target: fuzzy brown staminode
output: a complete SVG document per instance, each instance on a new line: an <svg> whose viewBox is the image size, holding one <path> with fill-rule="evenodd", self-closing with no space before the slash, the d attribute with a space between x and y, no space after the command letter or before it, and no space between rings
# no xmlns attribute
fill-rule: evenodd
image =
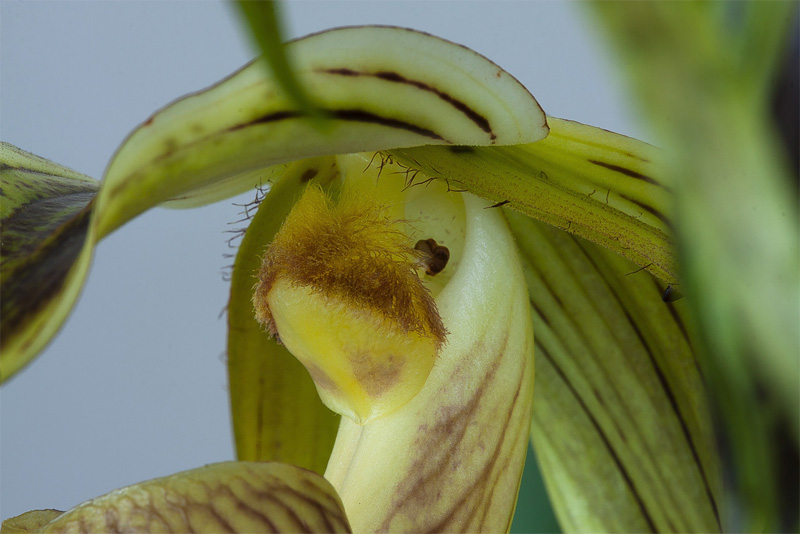
<svg viewBox="0 0 800 534"><path fill-rule="evenodd" d="M432 297L415 272L419 262L419 252L410 246L408 238L400 231L388 215L386 207L356 194L344 194L339 203L335 205L318 186L310 186L295 206L265 253L254 298L257 319L274 335L277 331L267 301L267 296L277 278L284 278L299 286L305 286L324 295L343 300L355 308L376 311L403 330L434 339L438 348L445 339L446 333Z"/></svg>

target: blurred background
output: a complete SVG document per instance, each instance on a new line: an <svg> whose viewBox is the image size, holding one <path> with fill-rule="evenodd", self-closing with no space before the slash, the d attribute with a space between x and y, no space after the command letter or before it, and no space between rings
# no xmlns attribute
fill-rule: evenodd
<svg viewBox="0 0 800 534"><path fill-rule="evenodd" d="M88 281L74 312L54 341L32 364L0 388L0 519L38 508L68 509L80 502L125 485L234 457L226 387L224 308L227 300L226 266L232 262L227 241L241 225L238 205L253 201L254 192L192 211L151 210L123 227L98 245ZM0 2L0 134L2 140L99 179L116 148L135 126L177 97L212 84L247 63L255 54L231 5L215 1L193 2L11 2ZM549 1L374 1L287 1L282 9L288 38L342 25L389 24L421 29L475 49L517 77L533 93L548 114L571 119L649 140L636 121L615 67L581 3ZM530 455L513 529L518 532L553 531L556 527Z"/></svg>

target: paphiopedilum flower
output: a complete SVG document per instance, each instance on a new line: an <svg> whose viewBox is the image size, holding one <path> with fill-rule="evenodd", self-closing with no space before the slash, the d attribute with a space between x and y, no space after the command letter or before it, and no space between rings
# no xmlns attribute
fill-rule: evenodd
<svg viewBox="0 0 800 534"><path fill-rule="evenodd" d="M354 530L505 530L510 525L529 438L533 385L533 337L523 273L506 221L490 202L448 189L447 181L418 185L419 176L374 149L432 143L456 146L513 144L538 141L549 133L544 114L529 92L500 68L472 51L434 37L404 29L373 27L336 30L293 42L288 48L304 83L315 90L319 106L331 117L323 130L317 130L279 96L257 62L219 85L172 104L146 121L119 150L96 197L77 215L87 246L74 248L76 267L91 250L91 242L156 202L198 203L230 194L238 188L266 184L262 169L266 164L271 188L242 244L233 275L229 364L239 440L243 449L264 431L259 421L248 422L249 396L280 393L267 381L294 379L290 368L260 375L265 382L254 391L241 381L253 378L246 365L282 365L277 337L304 363L324 403L346 415L325 475L340 495ZM97 509L113 508L114 527L131 524L125 514L142 512L142 505L123 513L113 497L88 504L56 520L48 528L71 528ZM335 422L307 387L286 391L296 404L287 415L316 424L316 417L328 417L321 434ZM47 325L34 330L15 329L6 354L24 358L30 339L40 341ZM35 166L32 157L8 147L7 163L18 173ZM253 312L251 260L264 256ZM305 439L293 446L313 453L320 443ZM166 500L186 500L180 489L168 488ZM376 57L368 44L378 40L388 48ZM374 152L349 155L316 155L370 148ZM119 493L120 500L143 491L138 486ZM241 351L250 338L265 348ZM281 166L274 163L304 156L317 156ZM242 281L247 297L240 301Z"/></svg>
<svg viewBox="0 0 800 534"><path fill-rule="evenodd" d="M229 364L235 429L240 460L279 460L323 471L336 493L306 472L283 473L290 481L311 477L324 495L302 499L340 500L354 530L503 530L509 526L528 438L533 380L531 319L536 323L541 408L535 415L532 434L562 523L567 529L718 530L720 489L703 388L680 310L660 301L666 284L678 282L666 201L671 187L660 174L656 149L621 136L544 116L531 96L501 69L470 51L425 35L389 28L354 28L301 39L288 47L302 79L332 118L332 126L318 131L274 91L257 64L212 88L177 102L148 119L119 150L101 187L82 176L9 147L3 147L8 184L35 184L36 191L14 190L15 209L4 214L4 258L3 377L12 374L42 346L57 328L80 287L95 240L157 203L201 204L256 185L270 185L237 256L229 309ZM325 265L299 278L280 248L263 251L268 242L288 250L304 231L316 232L350 214L389 235L388 264L407 277L410 269L423 288L402 309L364 297L363 284L336 284L356 272L369 273L371 254L338 257L334 251L297 247ZM80 528L94 511L100 529L130 523L119 505L150 489L182 503L191 503L179 481L208 475L189 473L131 488L87 504L48 523L45 529ZM220 529L220 498L241 499L230 479L250 481L247 465L213 472L197 505L214 517L188 523L195 530ZM390 365L389 390L374 387L374 355ZM411 369L391 358L410 336L416 358ZM259 324L251 309L252 289L263 253L262 294L255 297ZM609 247L611 252L531 220L529 215ZM318 400L317 390L329 406L344 414L332 452L331 441L337 422ZM57 199L58 213L37 211L32 204L43 196ZM451 254L443 269L426 264L442 244ZM275 335L302 360L314 382L267 333ZM622 282L639 267L661 277ZM330 364L326 348L343 355L350 368ZM53 281L29 301L32 285L48 275ZM377 38L397 44L377 52L366 45ZM301 323L325 316L310 329L323 340L312 340ZM134 513L160 512L144 498ZM29 235L38 214L45 220L37 237ZM27 173L50 174L53 179L26 180ZM288 514L250 513L270 521ZM223 514L223 528L254 528L235 525ZM364 333L368 326L384 339L377 341ZM348 262L339 278L335 258ZM409 249L421 241L422 252L418 256ZM326 509L339 518L342 505ZM339 324L354 333L338 336Z"/></svg>

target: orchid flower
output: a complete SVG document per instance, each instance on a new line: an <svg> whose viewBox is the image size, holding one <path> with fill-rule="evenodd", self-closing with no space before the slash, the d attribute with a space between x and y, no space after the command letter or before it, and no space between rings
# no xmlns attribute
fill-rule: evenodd
<svg viewBox="0 0 800 534"><path fill-rule="evenodd" d="M3 260L2 379L25 366L59 329L81 288L95 243L154 205L193 208L256 187L263 192L235 260L228 311L228 366L238 459L117 490L65 512L39 511L5 522L10 531L132 530L197 531L504 531L510 527L529 439L534 445L561 525L565 530L720 531L729 517L708 403L686 299L671 303L670 292L681 287L671 216L671 198L678 184L663 151L625 136L547 116L527 90L501 68L475 52L426 34L392 27L353 27L324 32L288 43L285 50L301 83L323 117L315 124L281 90L281 83L257 61L210 88L176 101L144 121L116 152L102 183L8 145L3 145Z"/></svg>

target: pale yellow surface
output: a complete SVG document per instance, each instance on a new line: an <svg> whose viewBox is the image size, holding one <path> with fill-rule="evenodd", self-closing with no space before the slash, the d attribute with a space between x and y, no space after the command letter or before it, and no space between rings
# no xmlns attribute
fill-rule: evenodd
<svg viewBox="0 0 800 534"><path fill-rule="evenodd" d="M404 331L378 313L367 309L356 309L335 298L316 293L306 287L293 286L289 281L277 280L268 296L269 306L278 329L281 341L309 370L322 400L331 409L361 423L395 410L410 400L422 387L434 363L436 349L434 339Z"/></svg>

